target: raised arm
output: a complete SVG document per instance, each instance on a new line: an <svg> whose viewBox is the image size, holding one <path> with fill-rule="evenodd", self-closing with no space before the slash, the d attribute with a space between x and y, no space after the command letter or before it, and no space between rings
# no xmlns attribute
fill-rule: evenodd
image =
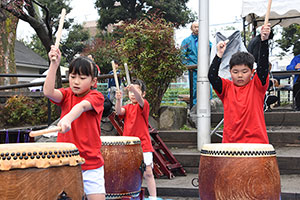
<svg viewBox="0 0 300 200"><path fill-rule="evenodd" d="M81 115L82 113L93 109L93 108L90 102L86 100L84 100L74 106L68 114L67 114L59 121L58 126L60 126L62 129L62 131L60 132L64 133L70 130L71 128L71 123Z"/></svg>
<svg viewBox="0 0 300 200"><path fill-rule="evenodd" d="M264 84L265 86L269 71L269 51L268 40L270 33L271 28L269 27L271 26L269 22L267 25L263 25L261 29L261 41L259 51L259 55L257 69L256 68L257 74L261 82L263 86Z"/></svg>
<svg viewBox="0 0 300 200"><path fill-rule="evenodd" d="M125 114L125 110L126 109L122 108L122 102L121 104L122 97L122 93L119 89L118 91L117 89L115 97L116 99L115 110L116 108L117 115L123 115Z"/></svg>
<svg viewBox="0 0 300 200"><path fill-rule="evenodd" d="M217 45L217 54L213 60L211 65L209 69L208 76L208 78L210 82L211 83L213 88L220 94L222 93L222 80L218 75L219 68L221 63L222 57L225 51L226 47L226 45L227 41L220 41Z"/></svg>
<svg viewBox="0 0 300 200"><path fill-rule="evenodd" d="M144 100L142 95L136 88L132 83L131 85L130 85L127 87L128 91L133 93L135 97L136 100L140 106L141 107L143 108L144 106Z"/></svg>
<svg viewBox="0 0 300 200"><path fill-rule="evenodd" d="M51 49L48 55L51 62L49 68L44 84L43 89L44 95L55 102L59 103L62 100L63 96L61 92L57 89L55 89L55 84L56 72L60 64L61 57L61 53L60 50L53 45L52 44ZM56 60L52 60L52 57L56 57L57 58Z"/></svg>

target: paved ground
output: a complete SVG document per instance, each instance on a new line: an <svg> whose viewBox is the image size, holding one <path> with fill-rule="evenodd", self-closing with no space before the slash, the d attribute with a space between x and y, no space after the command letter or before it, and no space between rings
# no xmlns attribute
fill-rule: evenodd
<svg viewBox="0 0 300 200"><path fill-rule="evenodd" d="M196 174L187 174L187 176L178 176L173 179L156 179L156 182L158 193L162 193L164 194L166 193L162 190L167 190L169 196L163 195L165 196L160 196L161 200L167 200L171 199L176 200L199 200L199 199L195 193L199 194L198 193L198 187L194 187L192 184L193 179L198 177L198 175ZM281 175L281 193L285 193L300 194L300 175ZM184 191L185 195L183 196L189 196L188 192L190 192L194 193L190 196L195 196L193 197L180 197L175 194L177 194L179 190ZM145 183L143 183L143 187L146 187Z"/></svg>

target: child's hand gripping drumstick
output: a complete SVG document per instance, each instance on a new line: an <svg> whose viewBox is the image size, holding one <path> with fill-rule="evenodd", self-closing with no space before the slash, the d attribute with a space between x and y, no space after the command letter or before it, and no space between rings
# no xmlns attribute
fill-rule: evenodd
<svg viewBox="0 0 300 200"><path fill-rule="evenodd" d="M230 41L228 39L224 41L220 41L217 45L217 55L219 58L223 58L222 57L226 49L227 43Z"/></svg>
<svg viewBox="0 0 300 200"><path fill-rule="evenodd" d="M66 10L64 7L61 12L61 16L60 18L59 25L56 37L55 46L57 49L59 46L59 45L61 38L62 32L64 21L64 19L66 14ZM57 58L56 57L52 57L51 59L52 61L56 61Z"/></svg>
<svg viewBox="0 0 300 200"><path fill-rule="evenodd" d="M31 131L29 134L30 137L34 137L49 133L61 131L63 129L60 127L53 127L55 128L46 129L35 131Z"/></svg>
<svg viewBox="0 0 300 200"><path fill-rule="evenodd" d="M131 84L129 72L128 67L126 62L124 65L126 75L127 83L128 86Z"/></svg>
<svg viewBox="0 0 300 200"><path fill-rule="evenodd" d="M116 86L118 92L120 90L118 80L118 78L115 65L114 61L110 62L112 63L113 72Z"/></svg>

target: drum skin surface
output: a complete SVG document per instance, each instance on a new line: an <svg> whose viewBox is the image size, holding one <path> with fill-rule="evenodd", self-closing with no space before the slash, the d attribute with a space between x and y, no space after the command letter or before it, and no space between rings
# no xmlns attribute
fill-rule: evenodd
<svg viewBox="0 0 300 200"><path fill-rule="evenodd" d="M84 161L84 159L80 157L79 152L75 145L70 143L20 143L16 144L1 144L0 147L0 200L50 200L67 199L65 198L81 200L84 197L83 182L82 178L81 165Z"/></svg>
<svg viewBox="0 0 300 200"><path fill-rule="evenodd" d="M130 196L134 197L138 195L141 190L142 180L143 176L142 172L140 168L143 162L143 154L139 138L134 137L116 136L101 136L102 143L101 152L103 156L104 160L104 175L105 179L106 199L118 199L124 196Z"/></svg>
<svg viewBox="0 0 300 200"><path fill-rule="evenodd" d="M275 151L270 150L268 146L266 150L262 149L263 145L258 145L259 149L250 147L249 150L233 148L234 149L224 149L222 146L220 150L216 150L214 146L211 151L210 146L202 148L199 167L199 194L201 200L258 200L256 199L264 200L279 200L281 191L280 176Z"/></svg>

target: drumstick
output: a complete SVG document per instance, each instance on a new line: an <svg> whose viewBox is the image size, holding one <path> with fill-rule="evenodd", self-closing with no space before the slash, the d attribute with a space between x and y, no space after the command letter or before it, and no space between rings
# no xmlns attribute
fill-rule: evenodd
<svg viewBox="0 0 300 200"><path fill-rule="evenodd" d="M128 68L127 63L124 64L126 76L127 81L127 85L130 85L131 84L129 72Z"/></svg>
<svg viewBox="0 0 300 200"><path fill-rule="evenodd" d="M60 41L61 39L62 31L64 23L64 19L66 14L66 10L64 7L61 12L61 16L60 18L58 30L56 36L55 47L58 48L59 46ZM51 60L54 61L56 60L56 57L52 57Z"/></svg>
<svg viewBox="0 0 300 200"><path fill-rule="evenodd" d="M61 127L53 127L55 128L46 129L35 131L31 131L29 134L30 137L34 137L39 136L44 134L49 133L60 131L62 130Z"/></svg>
<svg viewBox="0 0 300 200"><path fill-rule="evenodd" d="M267 11L265 16L264 25L268 24L269 20L269 17L271 8L272 0L269 0L268 3Z"/></svg>
<svg viewBox="0 0 300 200"><path fill-rule="evenodd" d="M114 77L116 86L118 91L120 90L119 87L118 79L116 70L114 61L111 61L113 70Z"/></svg>

